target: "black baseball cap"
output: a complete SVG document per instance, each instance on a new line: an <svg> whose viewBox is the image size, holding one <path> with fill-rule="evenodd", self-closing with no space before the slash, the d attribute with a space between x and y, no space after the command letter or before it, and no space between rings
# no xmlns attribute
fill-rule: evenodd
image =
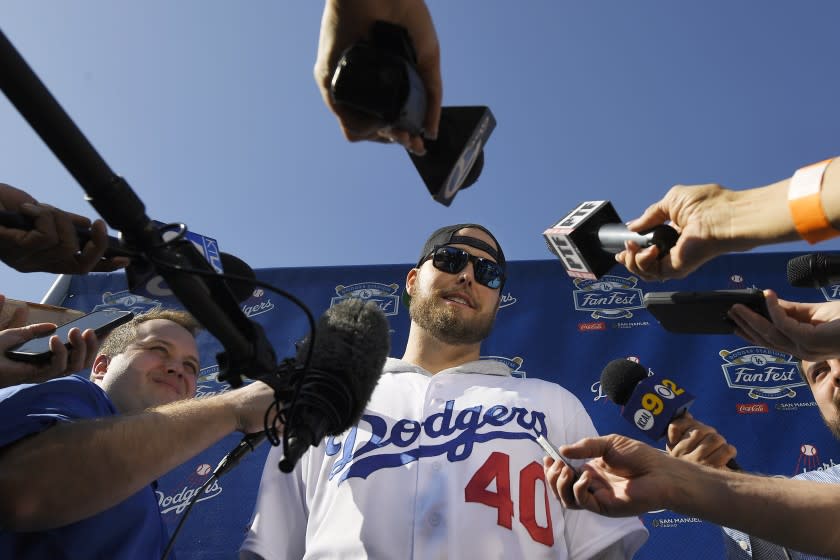
<svg viewBox="0 0 840 560"><path fill-rule="evenodd" d="M463 244L484 251L490 255L502 268L506 273L506 261L500 244L493 234L486 228L478 224L456 224L442 227L433 232L426 241L419 256L416 267L420 267L422 263L436 247L457 244ZM461 230L469 228L479 229L484 232L495 242L496 248L482 240L474 237L456 234ZM408 308L410 300L410 296L404 289L401 300L403 304Z"/></svg>
<svg viewBox="0 0 840 560"><path fill-rule="evenodd" d="M424 260L436 247L445 245L462 244L487 252L506 272L506 263L504 254L498 241L492 233L486 228L477 224L455 224L457 225L445 226L440 228L431 234L425 243L418 259L418 268ZM456 235L457 231L469 228L479 229L484 232L493 240L496 245L497 249L480 239L473 237L461 235Z"/></svg>

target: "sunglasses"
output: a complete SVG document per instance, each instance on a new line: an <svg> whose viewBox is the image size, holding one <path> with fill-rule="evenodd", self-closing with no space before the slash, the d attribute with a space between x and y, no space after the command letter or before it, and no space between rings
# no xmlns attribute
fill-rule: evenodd
<svg viewBox="0 0 840 560"><path fill-rule="evenodd" d="M434 267L441 271L452 274L456 274L462 271L470 261L473 265L475 278L478 283L492 289L499 289L504 284L505 278L504 271L498 263L482 257L478 257L458 248L450 246L437 246L420 262L418 266L430 258Z"/></svg>

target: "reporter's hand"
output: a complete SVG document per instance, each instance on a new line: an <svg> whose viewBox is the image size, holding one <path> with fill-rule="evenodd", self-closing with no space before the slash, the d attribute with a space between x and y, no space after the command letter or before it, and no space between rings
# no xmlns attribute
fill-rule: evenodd
<svg viewBox="0 0 840 560"><path fill-rule="evenodd" d="M374 122L368 117L334 103L330 94L330 83L338 61L344 50L360 39L367 37L374 22L380 20L400 25L406 28L413 42L417 56L417 69L427 92L427 112L424 124L426 138L437 138L442 99L442 81L440 71L440 52L437 36L428 10L423 0L326 0L322 17L317 58L314 69L314 77L325 104L337 117L343 133L348 140L394 141L416 154L422 154L426 151L421 136L411 136L405 131L388 128L380 128L381 123Z"/></svg>
<svg viewBox="0 0 840 560"><path fill-rule="evenodd" d="M82 274L92 271L109 271L126 266L130 262L126 257L102 258L108 245L107 231L103 220L91 222L88 218L38 202L26 192L0 182L0 210L15 212L34 218L35 229L28 231L0 226L0 260L21 272L46 272L60 274ZM84 247L79 247L76 226L91 229L91 237Z"/></svg>
<svg viewBox="0 0 840 560"><path fill-rule="evenodd" d="M600 437L585 438L571 445L560 446L559 453L571 459L593 458L580 468L581 475L575 483L570 468L549 458L544 459L544 469L547 482L555 496L569 509L583 509L611 517L637 515L663 506L669 489L661 477L667 475L668 463L676 460L645 444L623 436L611 435Z"/></svg>
<svg viewBox="0 0 840 560"><path fill-rule="evenodd" d="M35 364L14 360L6 356L6 350L31 339L48 333L55 329L57 325L50 323L37 323L26 327L7 329L0 332L0 388L23 383L37 383L78 372L91 367L99 347L99 342L93 330L89 329L82 332L77 328L69 330L68 337L71 347L67 349L58 336L52 336L48 343L53 356L45 364Z"/></svg>
<svg viewBox="0 0 840 560"><path fill-rule="evenodd" d="M5 296L0 294L0 321L0 330L21 327L25 326L29 311L27 306L14 308L11 312L4 313L4 311L6 300Z"/></svg>
<svg viewBox="0 0 840 560"><path fill-rule="evenodd" d="M233 400L237 423L237 430L243 433L248 434L265 431L265 413L274 401L274 390L268 385L260 381L255 381L245 386L225 394ZM273 418L270 418L270 425L273 425Z"/></svg>
<svg viewBox="0 0 840 560"><path fill-rule="evenodd" d="M813 303L792 302L778 298L775 292L771 290L764 291L768 311L772 322L742 304L736 304L729 310L729 316L736 325L735 333L754 344L792 354L798 358L810 361L820 361L840 357L840 301Z"/></svg>
<svg viewBox="0 0 840 560"><path fill-rule="evenodd" d="M616 261L623 265L632 273L647 281L683 278L709 260L723 253L747 248L746 244L728 238L727 225L735 218L731 216L731 200L734 195L732 191L715 184L692 186L673 186L664 198L648 207L640 217L627 223L627 227L632 231L641 232L669 222L680 234L678 241L661 259L658 248L654 246L643 249L633 242L627 242L624 250L616 255Z"/></svg>
<svg viewBox="0 0 840 560"><path fill-rule="evenodd" d="M696 420L690 413L686 412L685 414L674 420L668 425L667 436L668 444L666 449L671 456L695 463L709 466L715 468L725 468L728 462L737 455L737 449L727 442L725 438L712 427Z"/></svg>

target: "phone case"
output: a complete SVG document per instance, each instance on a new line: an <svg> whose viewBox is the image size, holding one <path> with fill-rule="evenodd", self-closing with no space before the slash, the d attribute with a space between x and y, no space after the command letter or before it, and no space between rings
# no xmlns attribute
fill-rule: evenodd
<svg viewBox="0 0 840 560"><path fill-rule="evenodd" d="M697 292L649 292L644 295L644 306L660 323L667 330L675 333L698 334L730 334L734 332L734 323L726 316L730 307L736 303L740 303L769 319L765 299L762 291L754 288Z"/></svg>

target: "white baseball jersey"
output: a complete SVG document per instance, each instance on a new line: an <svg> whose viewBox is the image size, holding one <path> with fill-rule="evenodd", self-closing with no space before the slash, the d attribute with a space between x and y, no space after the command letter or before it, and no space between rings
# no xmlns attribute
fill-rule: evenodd
<svg viewBox="0 0 840 560"><path fill-rule="evenodd" d="M561 386L540 380L512 378L508 366L492 360L474 361L433 375L410 363L390 358L359 425L341 435L328 438L305 454L292 473L286 475L277 470L282 448L272 448L267 460L250 529L242 548L268 559L319 558L413 558L586 559L619 541L627 559L645 542L648 533L638 518L606 518L589 512L565 510L546 485L542 464L543 450L535 440L541 434L557 446L598 434L579 400Z"/></svg>

